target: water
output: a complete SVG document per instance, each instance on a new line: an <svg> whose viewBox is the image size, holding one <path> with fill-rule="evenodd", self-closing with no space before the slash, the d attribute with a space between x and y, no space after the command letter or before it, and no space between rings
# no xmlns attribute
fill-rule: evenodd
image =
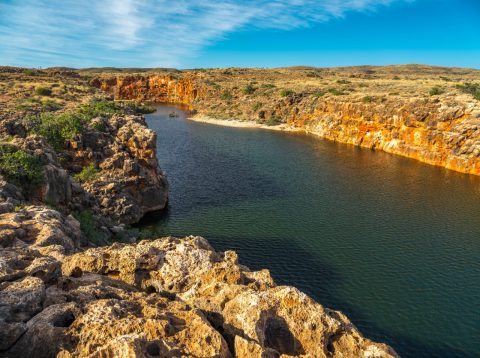
<svg viewBox="0 0 480 358"><path fill-rule="evenodd" d="M404 357L467 357L480 356L480 211L480 178L457 173L388 154L335 143L308 136L253 129L229 128L187 121L181 111L172 107L159 107L157 113L147 116L149 126L158 132L158 155L171 185L169 210L167 215L146 227L162 235L204 235L217 250L233 249L239 253L241 262L252 269L269 268L277 283L294 285L328 307L342 310L368 338L389 343ZM181 115L177 118L168 118L173 109Z"/></svg>

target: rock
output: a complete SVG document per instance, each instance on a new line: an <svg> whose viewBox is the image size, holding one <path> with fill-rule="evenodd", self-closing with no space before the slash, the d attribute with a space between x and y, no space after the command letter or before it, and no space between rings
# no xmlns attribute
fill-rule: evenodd
<svg viewBox="0 0 480 358"><path fill-rule="evenodd" d="M238 263L238 257L234 251L216 252L203 237L176 238L168 237L131 245L120 244L84 250L67 245L61 254L56 242L52 241L50 246L42 246L41 233L29 230L25 222L9 218L16 223L12 230L17 231L25 227L25 233L12 241L24 244L20 249L16 243L0 251L0 260L6 281L0 284L0 356L68 357L99 356L146 357L160 356L169 357L185 356L206 357L281 357L293 356L318 357L396 357L395 352L386 345L375 343L363 337L343 314L326 309L295 288L275 285L267 270L253 272ZM61 221L65 227L74 224L45 212L43 216L54 216L57 220L44 221L43 225L53 227ZM26 215L33 215L35 208L28 208Z"/></svg>
<svg viewBox="0 0 480 358"><path fill-rule="evenodd" d="M43 192L42 201L50 204L51 205L68 205L72 199L72 183L69 174L63 169L57 167L53 165L47 165L44 170L45 176L45 183L42 192Z"/></svg>
<svg viewBox="0 0 480 358"><path fill-rule="evenodd" d="M109 130L109 135L103 134L92 139L84 140L88 147L96 151L96 160L101 171L99 175L83 184L84 189L97 199L102 215L109 218L113 221L128 224L137 223L147 212L162 210L167 205L168 195L168 183L159 166L156 154L156 134L148 128L143 118L139 116L115 116L103 122ZM76 153L74 162L79 161L90 161L90 153L87 149ZM96 145L97 139L101 137L101 146ZM85 135L87 139L90 135Z"/></svg>

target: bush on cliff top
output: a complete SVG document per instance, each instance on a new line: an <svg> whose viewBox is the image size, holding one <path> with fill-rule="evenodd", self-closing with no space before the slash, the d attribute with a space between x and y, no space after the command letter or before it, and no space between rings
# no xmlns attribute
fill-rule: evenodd
<svg viewBox="0 0 480 358"><path fill-rule="evenodd" d="M85 182L90 180L94 178L98 174L98 170L93 163L91 163L86 166L82 168L81 172L75 175L74 177L77 181L81 182Z"/></svg>
<svg viewBox="0 0 480 358"><path fill-rule="evenodd" d="M66 141L72 140L84 130L84 123L82 117L76 113L67 113L57 114L44 112L37 118L34 127L34 132L44 137L54 149L61 150L64 146Z"/></svg>
<svg viewBox="0 0 480 358"><path fill-rule="evenodd" d="M251 84L247 84L242 90L244 94L248 94L246 95L252 94L256 91L256 87L255 87Z"/></svg>
<svg viewBox="0 0 480 358"><path fill-rule="evenodd" d="M36 94L43 96L50 96L52 94L52 90L50 88L42 87L37 87L35 90Z"/></svg>
<svg viewBox="0 0 480 358"><path fill-rule="evenodd" d="M29 154L21 150L17 146L6 144L0 144L0 173L4 176L6 180L29 191L43 182L43 178L42 163L40 158Z"/></svg>
<svg viewBox="0 0 480 358"><path fill-rule="evenodd" d="M60 150L64 148L66 142L73 140L85 130L85 124L96 117L109 117L122 111L113 101L92 101L88 103L80 105L75 111L58 114L44 112L33 119L34 123L33 132L42 136L46 139L55 150Z"/></svg>
<svg viewBox="0 0 480 358"><path fill-rule="evenodd" d="M80 105L77 110L78 114L82 116L85 121L91 120L92 118L99 117L111 117L112 115L120 113L121 110L114 101L102 101L94 100L88 103Z"/></svg>
<svg viewBox="0 0 480 358"><path fill-rule="evenodd" d="M288 89L282 89L280 92L280 96L282 97L286 97L294 94L296 93L292 90Z"/></svg>
<svg viewBox="0 0 480 358"><path fill-rule="evenodd" d="M480 85L475 83L465 83L462 85L457 85L456 87L461 91L465 93L471 94L475 99L480 100Z"/></svg>
<svg viewBox="0 0 480 358"><path fill-rule="evenodd" d="M445 89L438 87L433 87L429 92L430 96L439 95L443 94L444 92L445 94Z"/></svg>

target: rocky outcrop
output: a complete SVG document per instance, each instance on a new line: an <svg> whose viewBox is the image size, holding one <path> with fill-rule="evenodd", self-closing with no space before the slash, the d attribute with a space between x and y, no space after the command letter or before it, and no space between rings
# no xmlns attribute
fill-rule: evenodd
<svg viewBox="0 0 480 358"><path fill-rule="evenodd" d="M165 176L159 166L156 154L156 133L148 128L143 117L134 115L114 116L110 118L96 118L90 125L91 129L84 134L80 140L72 143L69 152L71 161L70 168L78 170L89 163L97 166L100 170L99 174L82 184L83 188L97 199L102 214L116 222L128 224L136 223L147 213L164 209L168 200L168 183ZM100 131L93 128L101 128Z"/></svg>
<svg viewBox="0 0 480 358"><path fill-rule="evenodd" d="M131 245L115 244L109 247L93 248L83 251L79 250L78 223L71 217L63 218L56 211L31 206L21 212L0 215L0 341L0 356L71 357L178 357L182 356L203 357L396 357L395 352L386 345L375 343L363 337L341 312L326 309L293 287L275 285L267 270L253 272L239 263L235 252L215 252L205 239L198 237L176 238L168 237Z"/></svg>
<svg viewBox="0 0 480 358"><path fill-rule="evenodd" d="M78 212L90 210L110 220L112 224L130 224L138 222L146 213L164 209L168 201L168 182L160 168L156 153L156 133L148 128L143 117L136 115L115 115L111 117L94 118L88 125L84 132L69 142L66 149L56 152L43 137L36 135L21 135L26 131L14 132L10 144L40 159L42 163L44 180L37 190L31 195L31 200L60 208L67 212ZM81 183L73 178L87 166L92 166L96 172ZM0 208L7 205L10 210L26 200L12 201L13 197L4 199L11 204L0 204Z"/></svg>

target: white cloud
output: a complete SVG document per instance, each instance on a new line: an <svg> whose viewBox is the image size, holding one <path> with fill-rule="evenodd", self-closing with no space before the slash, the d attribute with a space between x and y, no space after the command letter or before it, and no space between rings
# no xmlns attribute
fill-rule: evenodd
<svg viewBox="0 0 480 358"><path fill-rule="evenodd" d="M332 18L345 16L348 11L370 11L380 5L387 5L396 0L277 0L273 1L259 0L175 0L14 0L0 5L0 63L19 64L90 66L108 65L123 66L180 66L185 58L192 58L203 48L233 32L247 27L286 30L308 26L313 23L327 21Z"/></svg>

